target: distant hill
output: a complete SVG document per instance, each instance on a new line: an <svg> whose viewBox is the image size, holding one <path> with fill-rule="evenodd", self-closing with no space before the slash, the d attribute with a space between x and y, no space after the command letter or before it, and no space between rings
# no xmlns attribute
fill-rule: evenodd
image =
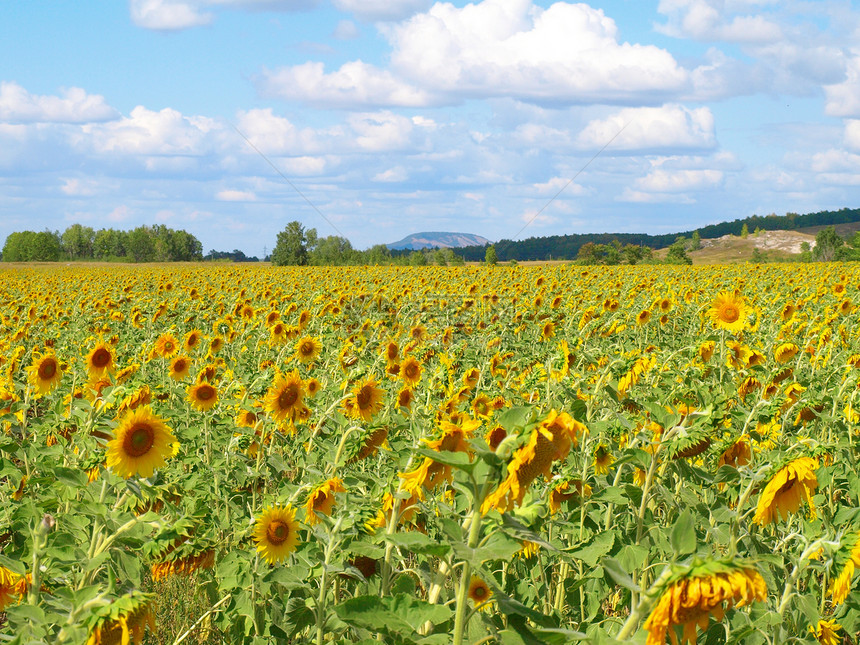
<svg viewBox="0 0 860 645"><path fill-rule="evenodd" d="M483 246L491 242L487 239L478 235L462 233L444 232L420 232L408 236L397 242L385 245L391 250L415 250L425 248L460 248L474 246Z"/></svg>

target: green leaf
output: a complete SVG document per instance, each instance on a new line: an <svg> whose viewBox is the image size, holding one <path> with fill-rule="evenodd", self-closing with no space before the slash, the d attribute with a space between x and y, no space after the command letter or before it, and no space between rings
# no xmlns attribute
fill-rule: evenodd
<svg viewBox="0 0 860 645"><path fill-rule="evenodd" d="M87 486L87 477L86 473L79 469L68 468L60 466L55 466L53 472L57 480L70 487L77 488L82 488Z"/></svg>
<svg viewBox="0 0 860 645"><path fill-rule="evenodd" d="M476 464L468 453L462 452L436 451L425 448L420 448L416 450L417 454L429 458L438 463L465 470L472 470Z"/></svg>
<svg viewBox="0 0 860 645"><path fill-rule="evenodd" d="M498 416L498 423L506 430L510 433L518 428L523 428L531 421L533 413L533 408L529 406L516 406L507 410Z"/></svg>
<svg viewBox="0 0 860 645"><path fill-rule="evenodd" d="M738 471L735 467L728 465L723 465L718 470L714 478L714 483L734 483L740 479L740 475Z"/></svg>
<svg viewBox="0 0 860 645"><path fill-rule="evenodd" d="M694 517L691 510L687 509L680 514L672 528L670 538L672 547L678 555L684 555L694 553L697 548L696 530Z"/></svg>
<svg viewBox="0 0 860 645"><path fill-rule="evenodd" d="M355 597L333 607L334 611L342 621L351 625L379 632L387 633L391 632L409 635L417 631L427 622L436 625L449 620L453 613L451 609L443 605L432 604L407 594L399 594L392 597L364 596Z"/></svg>
<svg viewBox="0 0 860 645"><path fill-rule="evenodd" d="M384 539L398 547L416 554L429 555L440 557L445 555L449 552L451 547L449 545L436 542L424 533L412 532L396 533L384 536Z"/></svg>
<svg viewBox="0 0 860 645"><path fill-rule="evenodd" d="M611 557L606 557L601 560L601 565L606 573L618 584L628 589L638 592L640 591L639 587L626 571L619 561Z"/></svg>
<svg viewBox="0 0 860 645"><path fill-rule="evenodd" d="M572 557L583 561L588 567L592 567L596 566L599 559L609 553L613 548L615 541L615 531L598 533L588 544L577 548L569 553Z"/></svg>
<svg viewBox="0 0 860 645"><path fill-rule="evenodd" d="M628 499L625 493L625 489L618 486L608 486L597 493L590 499L593 501L602 501L618 505L624 505L628 503Z"/></svg>

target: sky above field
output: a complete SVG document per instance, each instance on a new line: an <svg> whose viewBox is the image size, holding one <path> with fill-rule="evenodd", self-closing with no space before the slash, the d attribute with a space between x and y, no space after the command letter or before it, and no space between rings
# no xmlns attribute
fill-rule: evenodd
<svg viewBox="0 0 860 645"><path fill-rule="evenodd" d="M298 220L321 235L343 235L359 249L421 231L475 232L492 240L587 232L673 232L752 215L860 207L860 3L837 0L609 0L584 3L525 0L437 3L426 0L152 0L65 2L0 2L0 240L16 230L63 230L72 224L121 229L158 223L193 233L207 250L270 251L289 220Z"/></svg>

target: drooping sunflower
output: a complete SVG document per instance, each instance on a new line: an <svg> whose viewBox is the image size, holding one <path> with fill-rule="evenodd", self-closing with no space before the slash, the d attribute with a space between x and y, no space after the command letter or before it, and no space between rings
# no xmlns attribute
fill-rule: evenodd
<svg viewBox="0 0 860 645"><path fill-rule="evenodd" d="M153 595L134 591L131 595L118 598L111 603L100 607L95 610L89 637L85 645L112 645L120 643L137 645L142 642L147 626L154 634L155 630L155 623L153 611Z"/></svg>
<svg viewBox="0 0 860 645"><path fill-rule="evenodd" d="M833 620L820 619L815 627L810 626L810 630L818 641L820 645L840 645L844 641L838 632L843 628Z"/></svg>
<svg viewBox="0 0 860 645"><path fill-rule="evenodd" d="M316 513L329 516L331 514L335 501L335 493L340 492L346 492L342 481L338 478L330 478L314 489L309 496L305 505L306 517L306 521L308 525L313 525L321 522Z"/></svg>
<svg viewBox="0 0 860 645"><path fill-rule="evenodd" d="M300 339L296 344L295 355L298 360L303 363L309 363L315 360L319 355L322 349L322 345L319 340L309 336L307 336Z"/></svg>
<svg viewBox="0 0 860 645"><path fill-rule="evenodd" d="M293 421L298 417L303 407L304 383L296 369L286 376L279 373L275 377L274 383L267 392L264 398L265 409L276 422Z"/></svg>
<svg viewBox="0 0 860 645"><path fill-rule="evenodd" d="M22 596L21 591L21 582L23 577L0 565L0 612L4 612L7 607L20 601Z"/></svg>
<svg viewBox="0 0 860 645"><path fill-rule="evenodd" d="M207 381L202 381L187 387L187 397L189 402L194 409L201 411L206 411L210 410L217 404L218 398L218 391L216 387Z"/></svg>
<svg viewBox="0 0 860 645"><path fill-rule="evenodd" d="M272 564L279 562L291 554L297 547L300 541L298 533L299 525L295 518L295 510L291 505L283 506L276 505L266 508L256 521L253 533L253 538L256 544L256 549L260 556Z"/></svg>
<svg viewBox="0 0 860 645"><path fill-rule="evenodd" d="M88 374L92 381L115 371L115 358L112 350L109 345L99 341L93 348L85 358Z"/></svg>
<svg viewBox="0 0 860 645"><path fill-rule="evenodd" d="M802 502L806 501L814 513L812 499L818 483L815 471L818 467L818 463L811 457L801 457L792 461L778 470L768 483L761 494L753 521L758 524L763 526L788 517L790 513L797 512Z"/></svg>
<svg viewBox="0 0 860 645"><path fill-rule="evenodd" d="M735 333L742 331L749 315L749 311L744 299L735 293L723 292L716 296L709 309L707 315L715 327L719 329L724 329L730 332Z"/></svg>
<svg viewBox="0 0 860 645"><path fill-rule="evenodd" d="M53 351L49 350L44 354L35 356L32 365L27 368L29 384L34 388L35 394L38 397L48 394L58 386L63 376L63 372L59 362Z"/></svg>
<svg viewBox="0 0 860 645"><path fill-rule="evenodd" d="M135 475L150 477L156 468L162 467L166 464L165 459L172 454L172 444L177 441L171 430L162 419L154 414L150 406L142 406L126 414L114 432L114 438L107 443L106 466L124 478L129 478Z"/></svg>
<svg viewBox="0 0 860 645"><path fill-rule="evenodd" d="M190 358L186 356L178 356L171 360L169 371L170 378L176 381L180 381L185 380L189 376L192 363Z"/></svg>
<svg viewBox="0 0 860 645"><path fill-rule="evenodd" d="M856 569L860 567L860 533L854 532L843 537L840 541L840 548L835 558L836 564L841 565L839 572L831 583L829 590L833 604L838 605L843 603L849 594L853 577Z"/></svg>
<svg viewBox="0 0 860 645"><path fill-rule="evenodd" d="M382 408L383 402L383 390L378 387L374 378L371 377L362 382L358 383L353 390L353 395L350 400L351 405L349 411L353 418L360 418L365 421L370 421L377 412Z"/></svg>
<svg viewBox="0 0 860 645"><path fill-rule="evenodd" d="M777 347L774 353L775 360L779 363L786 363L792 360L800 351L797 345L793 343L783 343Z"/></svg>
<svg viewBox="0 0 860 645"><path fill-rule="evenodd" d="M171 358L177 354L180 348L180 343L171 333L163 333L156 341L152 353L163 358Z"/></svg>
<svg viewBox="0 0 860 645"><path fill-rule="evenodd" d="M393 340L391 340L386 344L384 352L387 364L389 365L396 364L400 356L400 351L398 343Z"/></svg>
<svg viewBox="0 0 860 645"><path fill-rule="evenodd" d="M608 473L610 467L615 460L610 450L606 445L601 443L594 449L593 464L595 474L600 475L604 475Z"/></svg>
<svg viewBox="0 0 860 645"><path fill-rule="evenodd" d="M681 574L677 574L668 580L659 599L643 626L648 633L646 645L664 645L668 632L673 643L677 642L675 627L682 629L681 642L695 643L697 627L703 631L707 630L712 614L717 621L722 621L726 609L745 606L753 602L766 600L767 590L764 580L759 572L753 568L733 563L721 562L710 562L693 566Z"/></svg>

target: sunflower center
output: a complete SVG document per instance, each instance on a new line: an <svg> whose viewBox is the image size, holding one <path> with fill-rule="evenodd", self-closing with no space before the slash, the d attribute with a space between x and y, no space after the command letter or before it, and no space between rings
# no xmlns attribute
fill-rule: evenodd
<svg viewBox="0 0 860 645"><path fill-rule="evenodd" d="M410 379L412 379L416 377L418 373L418 366L413 363L409 363L404 371L405 375Z"/></svg>
<svg viewBox="0 0 860 645"><path fill-rule="evenodd" d="M483 600L487 595L486 589L480 586L473 589L473 597L477 600Z"/></svg>
<svg viewBox="0 0 860 645"><path fill-rule="evenodd" d="M278 403L280 408L286 410L292 408L298 398L298 394L297 390L294 386L290 386L281 393L278 398Z"/></svg>
<svg viewBox="0 0 860 645"><path fill-rule="evenodd" d="M164 348L166 352L172 352L174 349L174 345L172 342L168 341L164 343Z"/></svg>
<svg viewBox="0 0 860 645"><path fill-rule="evenodd" d="M56 374L57 368L56 364L53 360L49 360L42 363L39 367L38 373L40 378L44 380L50 379Z"/></svg>
<svg viewBox="0 0 860 645"><path fill-rule="evenodd" d="M177 372L184 372L187 366L186 361L182 360L180 360L175 363L174 364L174 370Z"/></svg>
<svg viewBox="0 0 860 645"><path fill-rule="evenodd" d="M147 453L152 448L154 441L154 431L148 424L140 424L133 427L127 435L124 446L127 453L133 457L139 457Z"/></svg>
<svg viewBox="0 0 860 645"><path fill-rule="evenodd" d="M267 538L270 543L277 546L285 542L288 538L290 534L290 528L288 524L280 520L272 520L269 524L266 530Z"/></svg>
<svg viewBox="0 0 860 645"><path fill-rule="evenodd" d="M314 350L314 346L312 342L303 343L300 350L303 355L308 356L313 354Z"/></svg>
<svg viewBox="0 0 860 645"><path fill-rule="evenodd" d="M728 304L723 307L720 318L725 322L730 323L736 322L739 319L740 315L739 311L737 307L731 304Z"/></svg>
<svg viewBox="0 0 860 645"><path fill-rule="evenodd" d="M215 390L211 386L205 385L199 388L197 392L197 398L203 401L207 401L211 399L215 396Z"/></svg>
<svg viewBox="0 0 860 645"><path fill-rule="evenodd" d="M103 348L99 348L93 355L91 361L93 366L97 368L102 368L110 364L111 360L111 355L109 351Z"/></svg>
<svg viewBox="0 0 860 645"><path fill-rule="evenodd" d="M356 396L356 400L359 408L363 410L369 407L372 400L372 391L370 386L364 385L359 391Z"/></svg>

